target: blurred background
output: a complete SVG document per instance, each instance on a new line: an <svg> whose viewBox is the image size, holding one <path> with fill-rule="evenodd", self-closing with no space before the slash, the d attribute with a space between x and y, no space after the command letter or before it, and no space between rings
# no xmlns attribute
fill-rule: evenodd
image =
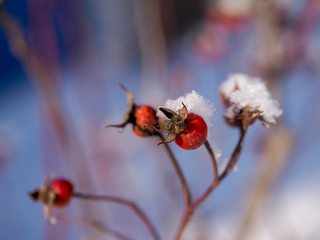
<svg viewBox="0 0 320 240"><path fill-rule="evenodd" d="M71 239L115 239L89 227L65 223L52 225L44 221L42 206L32 201L26 193L40 186L45 176L52 173L72 180L77 191L100 194L107 194L132 199L149 215L164 239L171 239L183 212L183 198L180 183L162 146L157 147L158 139L137 137L128 125L122 133L115 129L105 129L104 125L121 123L126 110L127 98L117 84L122 83L135 94L136 103L158 107L169 98L174 99L194 89L213 103L216 109L210 131L210 141L214 146L220 167L224 167L236 144L239 133L226 125L222 117L223 111L218 92L219 85L232 73L241 72L264 79L274 98L278 100L284 112L276 125L266 129L258 122L250 127L237 167L203 204L194 215L183 236L184 240L231 239L320 239L320 176L320 127L320 0L267 0L263 1L245 0L95 0L67 1L51 0L0 0L0 190L1 194L0 239ZM54 216L62 212L73 216L96 220L134 239L150 239L150 235L137 217L128 208L110 203L97 203L74 199L67 208L52 211ZM204 147L194 151L184 151L171 142L172 148L185 174L194 198L200 195L210 183L212 176L209 157Z"/></svg>

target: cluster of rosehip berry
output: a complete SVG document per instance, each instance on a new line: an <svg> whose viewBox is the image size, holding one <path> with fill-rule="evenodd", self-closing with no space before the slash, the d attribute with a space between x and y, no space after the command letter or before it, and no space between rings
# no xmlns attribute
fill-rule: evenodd
<svg viewBox="0 0 320 240"><path fill-rule="evenodd" d="M221 87L220 92L223 101L227 109L224 116L227 123L232 126L239 128L241 133L240 137L226 167L219 173L215 156L207 138L208 127L202 116L193 112L189 112L183 101L179 102L179 108L176 113L174 110L164 107L159 107L159 112L165 116L165 119L158 117L155 109L147 105L136 105L134 102L134 95L122 85L119 86L126 92L128 100L128 107L123 123L115 125L109 125L105 127L123 128L128 124L132 124L134 133L138 136L143 137L157 136L162 140L158 145L163 144L173 165L181 184L185 200L186 208L175 235L176 240L180 239L185 228L196 209L200 205L231 171L239 157L243 141L249 125L253 124L257 118L264 123L276 123L274 118L281 115L282 111L278 106L277 102L271 99L263 83L258 79L251 79L244 75L238 74L230 77L226 83ZM50 206L63 207L67 205L72 197L93 200L111 201L121 204L126 205L132 209L145 225L154 239L160 239L159 235L151 222L138 205L131 201L122 198L110 196L99 196L74 192L73 184L67 180L59 178L51 180L47 178L44 182L42 187L29 194L33 199L44 203L45 215L46 219L50 221ZM213 168L213 180L209 186L202 195L193 201L187 182L174 155L167 144L174 141L180 147L186 150L192 150L204 145L209 153ZM128 239L121 235L115 235L121 239ZM257 102L251 101L253 95ZM162 135L166 133L166 138Z"/></svg>
<svg viewBox="0 0 320 240"><path fill-rule="evenodd" d="M133 131L138 137L159 136L163 141L158 144L166 144L173 141L179 146L184 149L189 150L198 148L206 142L207 134L207 126L204 120L200 115L193 113L188 113L186 106L182 102L182 107L177 113L169 109L161 107L158 109L168 118L167 120L159 121L154 108L148 105L136 105L134 102L134 97L133 93L129 91L122 85L119 86L126 92L128 99L128 107L123 124L105 126L108 127L124 128L129 123L133 125ZM55 222L56 218L51 218L50 211L52 206L60 208L67 206L72 197L78 197L86 199L111 201L127 205L133 209L145 224L154 238L159 240L159 237L150 221L138 206L132 202L118 197L104 196L88 195L80 193L75 193L73 185L70 181L63 178L56 178L52 180L46 178L41 188L29 193L33 200L42 202L44 205L45 218L51 222ZM162 133L166 133L168 138L164 139ZM181 169L176 170L181 174ZM167 151L171 151L168 147Z"/></svg>
<svg viewBox="0 0 320 240"><path fill-rule="evenodd" d="M167 108L161 107L158 109L169 119L165 120L159 121L154 108L148 105L136 105L134 102L134 97L133 93L129 91L122 85L119 86L126 92L128 99L128 107L123 124L109 125L105 127L111 127L124 128L130 122L133 126L133 130L136 135L142 137L159 135L162 133L168 134L166 140L158 144L174 142L182 148L188 150L196 149L205 143L207 136L207 127L206 123L200 115L193 113L189 113L185 105L181 103L181 108L177 113Z"/></svg>

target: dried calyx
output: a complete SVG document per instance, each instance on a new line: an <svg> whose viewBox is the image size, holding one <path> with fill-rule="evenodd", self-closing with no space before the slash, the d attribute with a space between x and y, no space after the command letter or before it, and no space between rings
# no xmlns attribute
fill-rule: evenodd
<svg viewBox="0 0 320 240"><path fill-rule="evenodd" d="M224 117L227 123L231 126L239 127L243 129L244 130L250 125L254 123L256 119L260 119L261 117L262 111L252 109L249 107L242 108L240 109L233 105L230 105L226 110L224 114Z"/></svg>
<svg viewBox="0 0 320 240"><path fill-rule="evenodd" d="M165 141L159 143L158 145L165 143L169 143L175 140L176 136L182 132L185 129L186 125L186 119L188 115L188 112L186 106L182 103L183 107L182 108L178 110L178 114L175 112L169 109L162 107L158 108L168 119L169 120L164 120L159 122L159 123L152 125L150 125L159 132L168 134L166 139L165 140Z"/></svg>
<svg viewBox="0 0 320 240"><path fill-rule="evenodd" d="M48 176L44 181L40 189L38 189L29 193L29 196L35 201L42 202L44 205L45 220L50 220L50 217L51 207L54 203L56 198L56 195L54 191L50 188L49 183L50 179Z"/></svg>
<svg viewBox="0 0 320 240"><path fill-rule="evenodd" d="M106 128L112 127L124 129L126 125L130 123L133 124L133 129L135 134L142 137L147 136L151 136L159 134L151 127L148 127L149 125L157 123L157 119L155 110L151 107L147 105L145 105L137 106L134 102L134 94L123 86L121 83L120 86L125 92L127 96L128 102L127 110L124 116L124 120L122 124L107 125Z"/></svg>
<svg viewBox="0 0 320 240"><path fill-rule="evenodd" d="M110 127L123 128L129 123L130 123L134 124L135 120L134 114L133 114L135 106L134 101L134 94L130 91L125 88L122 84L119 84L119 85L125 92L127 96L128 102L127 110L124 116L124 122L120 124L112 125L107 125L106 128Z"/></svg>

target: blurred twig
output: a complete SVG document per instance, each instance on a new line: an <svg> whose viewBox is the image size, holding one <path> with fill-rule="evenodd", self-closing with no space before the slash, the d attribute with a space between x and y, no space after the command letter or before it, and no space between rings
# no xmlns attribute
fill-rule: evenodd
<svg viewBox="0 0 320 240"><path fill-rule="evenodd" d="M278 80L279 75L293 68L298 64L306 61L307 55L308 43L315 32L320 16L320 1L316 0L306 0L300 13L295 21L291 18L290 14L279 7L278 1L254 1L253 3L252 13L255 19L258 24L258 28L260 35L258 47L259 51L255 53L255 60L258 66L259 73L265 78L271 80Z"/></svg>
<svg viewBox="0 0 320 240"><path fill-rule="evenodd" d="M38 89L40 93L47 103L55 126L62 146L67 145L67 129L61 108L57 99L57 90L53 80L42 64L36 56L31 49L22 29L17 21L2 7L0 10L0 25L8 39L8 41L12 54L18 59L25 70L31 77L30 78Z"/></svg>
<svg viewBox="0 0 320 240"><path fill-rule="evenodd" d="M13 55L18 59L25 70L29 75L31 80L37 88L39 93L47 105L50 115L53 120L53 124L58 135L60 144L64 151L67 160L70 161L74 160L82 164L77 164L78 170L76 175L82 183L85 182L89 183L86 165L82 148L81 148L77 138L72 131L71 125L67 122L59 95L56 82L46 69L46 68L38 58L31 48L19 23L2 7L0 10L0 24L8 40ZM67 154L67 153L72 152L71 160Z"/></svg>
<svg viewBox="0 0 320 240"><path fill-rule="evenodd" d="M167 50L163 28L161 20L160 7L160 0L133 0L133 6L134 22L141 55L142 70L141 85L143 94L148 94L148 97L154 98L157 94L161 94L160 89L163 85L163 81L166 79L167 71Z"/></svg>
<svg viewBox="0 0 320 240"><path fill-rule="evenodd" d="M74 133L72 125L68 123L67 118L63 110L63 103L61 102L56 81L53 76L51 76L44 65L36 55L27 39L22 28L13 16L11 16L3 6L0 10L0 26L6 36L13 55L18 59L28 75L30 80L36 87L43 101L48 109L56 133L57 133L60 146L63 150L66 162L69 168L74 170L74 164L77 170L72 172L75 176L80 186L87 186L92 187L91 181L89 177L87 163L83 149L80 145L78 139ZM93 206L89 206L80 210L83 211L87 214L93 210Z"/></svg>
<svg viewBox="0 0 320 240"><path fill-rule="evenodd" d="M244 203L247 208L247 210L242 218L241 216L241 223L238 230L237 239L242 240L248 239L248 235L254 224L258 214L262 212L265 206L268 197L272 189L275 184L289 162L289 155L291 152L294 145L294 139L290 131L282 127L277 127L270 132L265 140L264 153L261 158L262 163L253 180L252 179L253 186L250 186L248 193L245 196Z"/></svg>
<svg viewBox="0 0 320 240"><path fill-rule="evenodd" d="M116 238L116 239L123 240L132 240L132 238L130 238L104 225L99 222L95 221L85 218L72 216L64 214L59 214L56 219L59 222L64 222L71 223L79 225L88 226L93 228L103 233L107 234Z"/></svg>
<svg viewBox="0 0 320 240"><path fill-rule="evenodd" d="M102 196L87 194L77 192L72 195L80 199L83 199L97 201L103 201L112 202L120 204L125 205L131 208L135 213L142 221L145 225L153 237L153 239L158 240L160 239L159 235L150 220L138 205L134 202L123 198L111 196L104 195Z"/></svg>

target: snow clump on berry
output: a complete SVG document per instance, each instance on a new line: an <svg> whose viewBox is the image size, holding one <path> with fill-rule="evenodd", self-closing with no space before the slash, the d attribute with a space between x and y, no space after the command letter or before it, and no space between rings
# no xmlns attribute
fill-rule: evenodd
<svg viewBox="0 0 320 240"><path fill-rule="evenodd" d="M163 107L166 108L170 109L176 112L179 112L177 111L183 107L182 103L186 106L188 113L194 113L200 115L205 121L209 129L212 125L209 119L213 114L215 110L213 104L212 104L202 96L198 94L195 90L191 90L193 91L191 93L187 93L183 96L180 97L175 100L167 100ZM165 118L165 116L162 112L158 110L157 112L157 116L161 118Z"/></svg>
<svg viewBox="0 0 320 240"><path fill-rule="evenodd" d="M223 99L235 105L235 107L239 109L250 108L254 111L262 111L261 116L264 121L271 123L276 123L275 118L280 116L283 112L279 107L279 103L275 100L272 99L270 94L266 87L265 83L259 78L255 77L251 77L241 73L237 73L229 76L226 81L223 82L220 87L220 93Z"/></svg>

